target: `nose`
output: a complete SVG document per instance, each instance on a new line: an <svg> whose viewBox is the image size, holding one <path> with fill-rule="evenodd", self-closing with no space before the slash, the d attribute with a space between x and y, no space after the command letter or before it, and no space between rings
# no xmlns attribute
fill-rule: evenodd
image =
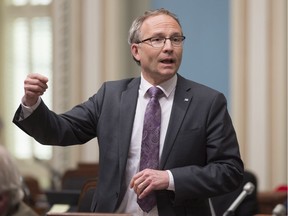
<svg viewBox="0 0 288 216"><path fill-rule="evenodd" d="M163 48L163 50L173 50L173 45L170 39L168 37L165 41Z"/></svg>

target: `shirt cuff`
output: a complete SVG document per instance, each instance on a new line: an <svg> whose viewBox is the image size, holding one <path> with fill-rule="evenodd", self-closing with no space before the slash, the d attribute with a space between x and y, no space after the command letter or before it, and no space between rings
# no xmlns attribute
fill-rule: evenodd
<svg viewBox="0 0 288 216"><path fill-rule="evenodd" d="M169 184L167 190L175 191L174 178L170 170L165 170L168 172L169 178Z"/></svg>
<svg viewBox="0 0 288 216"><path fill-rule="evenodd" d="M39 97L36 103L32 106L28 106L24 105L23 101L21 101L21 109L22 107L20 117L19 119L20 121L25 119L31 115L37 108L39 106L41 102L41 98Z"/></svg>

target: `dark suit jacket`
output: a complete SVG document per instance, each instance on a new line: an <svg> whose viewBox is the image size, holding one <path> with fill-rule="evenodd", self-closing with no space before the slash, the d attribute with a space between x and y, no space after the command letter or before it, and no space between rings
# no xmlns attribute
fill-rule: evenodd
<svg viewBox="0 0 288 216"><path fill-rule="evenodd" d="M160 162L160 170L171 170L175 184L175 192L165 190L157 191L157 205L160 216L189 215L197 215L201 216L210 215L209 205L207 198L231 191L237 188L242 181L243 173L243 164L240 157L237 139L227 108L226 100L223 94L204 86L185 79L178 74L178 79L168 129ZM14 123L27 133L43 144L64 146L84 143L97 136L99 144L99 177L91 211L100 212L112 212L116 210L122 199L126 188L124 175L125 171L137 101L140 78L133 78L119 81L113 81L104 83L97 93L87 101L75 107L71 110L61 115L57 115L49 110L42 101L32 115L22 121L18 121L21 110L20 106L14 117Z"/></svg>

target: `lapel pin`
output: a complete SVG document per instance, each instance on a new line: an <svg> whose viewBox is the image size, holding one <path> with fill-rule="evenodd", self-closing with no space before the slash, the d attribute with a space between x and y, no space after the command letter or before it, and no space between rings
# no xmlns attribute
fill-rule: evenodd
<svg viewBox="0 0 288 216"><path fill-rule="evenodd" d="M187 98L185 98L184 101L187 102L190 100Z"/></svg>

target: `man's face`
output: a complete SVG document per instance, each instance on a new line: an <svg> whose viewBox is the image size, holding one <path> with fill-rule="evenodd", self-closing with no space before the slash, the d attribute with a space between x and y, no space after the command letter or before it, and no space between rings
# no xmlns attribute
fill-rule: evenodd
<svg viewBox="0 0 288 216"><path fill-rule="evenodd" d="M156 85L161 83L169 79L174 76L178 69L181 63L182 58L183 46L174 46L168 38L165 43L163 47L157 48L151 46L150 41L140 43L131 45L131 51L135 59L140 61L142 71L144 78L152 84ZM158 15L147 18L143 23L140 29L140 40L144 40L148 38L155 37L160 37L169 38L175 36L182 36L182 32L181 28L177 22L171 17L167 15Z"/></svg>

